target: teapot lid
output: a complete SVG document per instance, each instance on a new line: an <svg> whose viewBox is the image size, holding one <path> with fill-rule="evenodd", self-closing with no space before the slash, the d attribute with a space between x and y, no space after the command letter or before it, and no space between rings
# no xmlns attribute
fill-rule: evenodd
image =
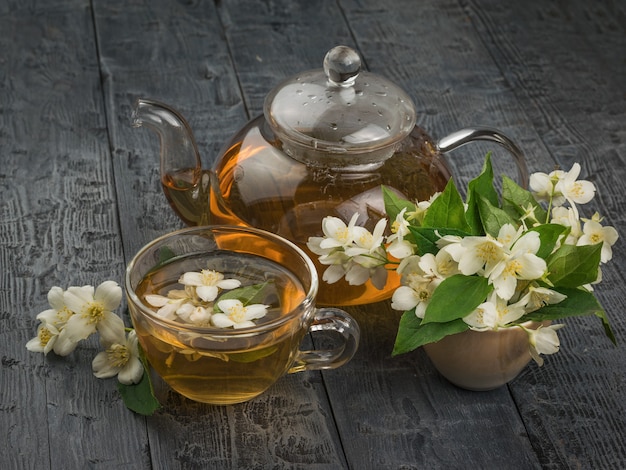
<svg viewBox="0 0 626 470"><path fill-rule="evenodd" d="M281 140L284 151L297 160L317 166L349 166L381 162L392 155L398 143L410 133L416 123L416 113L412 100L402 89L383 77L361 70L361 59L356 51L346 46L337 46L326 53L323 68L304 72L283 82L270 92L265 101L264 108L265 116L276 136Z"/></svg>

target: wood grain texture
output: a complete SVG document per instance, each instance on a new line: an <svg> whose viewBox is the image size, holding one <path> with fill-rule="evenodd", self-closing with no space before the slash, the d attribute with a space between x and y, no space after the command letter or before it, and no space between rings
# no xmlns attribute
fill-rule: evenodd
<svg viewBox="0 0 626 470"><path fill-rule="evenodd" d="M554 165L582 164L582 175L597 184L598 196L584 213L600 212L623 236L626 231L626 61L626 5L620 0L538 0L503 2L496 0L351 0L325 1L253 0L179 1L157 0L4 0L0 5L0 432L0 469L30 468L281 469L477 468L618 469L626 468L626 391L625 246L622 238L614 247L614 260L603 269L604 281L595 292L611 318L619 345L610 345L596 318L568 320L561 332L562 352L547 358L543 368L531 363L509 386L490 392L466 392L451 385L436 372L422 351L390 357L400 314L386 302L348 309L361 324L362 342L355 358L340 370L287 375L261 397L242 405L218 407L192 403L157 382L164 409L147 419L127 412L111 380L96 380L91 373L91 360L100 347L91 339L66 359L30 353L23 346L36 332L35 314L47 308L46 293L52 287L122 279L125 263L150 239L183 226L168 206L159 186L157 138L147 130L130 128L131 106L138 96L169 102L189 119L206 166L211 166L224 142L251 117L260 113L266 93L283 79L303 70L320 67L326 50L340 43L359 49L368 69L398 82L417 103L419 124L436 139L469 124L499 127L521 145L532 171L550 171ZM483 144L456 150L447 157L461 185L480 168L485 151L496 151L496 171L510 173L510 159L496 147Z"/></svg>
<svg viewBox="0 0 626 470"><path fill-rule="evenodd" d="M40 468L83 468L112 460L132 466L141 466L145 461L141 452L147 444L144 422L131 415L121 406L114 381L95 379L91 372L91 361L100 347L93 341L84 344L70 357L64 359L27 352L24 344L36 334L36 314L48 308L46 294L50 287L100 283L107 279L120 280L124 267L119 233L97 59L89 2L76 0L64 2L5 3L0 18L0 47L2 51L0 78L0 201L0 258L2 266L0 287L0 342L1 346L0 387L0 461L5 469ZM110 428L125 429L124 433L112 434Z"/></svg>
<svg viewBox="0 0 626 470"><path fill-rule="evenodd" d="M582 164L582 176L593 181L599 193L591 205L580 209L588 217L598 210L621 234L625 234L624 195L626 187L626 130L626 98L624 94L626 79L626 64L623 59L626 45L625 8L622 2L598 2L591 4L549 2L505 8L496 1L467 2L465 7L524 107L539 136L556 162L568 169L575 161ZM624 300L624 238L614 246L614 259L603 271L603 282L596 293L609 316L620 344L614 348L602 333L597 320L591 319L565 321L568 327L562 330L562 352L549 358L544 369L528 368L511 387L540 460L545 468L623 468L626 464L625 448L626 406L618 391L625 387L626 375ZM518 25L513 31L505 26L513 21Z"/></svg>

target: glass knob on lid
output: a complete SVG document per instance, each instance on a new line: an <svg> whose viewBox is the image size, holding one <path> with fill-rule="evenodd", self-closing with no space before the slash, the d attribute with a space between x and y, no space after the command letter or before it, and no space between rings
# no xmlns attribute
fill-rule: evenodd
<svg viewBox="0 0 626 470"><path fill-rule="evenodd" d="M403 90L385 78L361 69L361 60L357 52L347 46L337 46L329 51L324 59L323 68L304 72L281 83L266 97L264 108L265 117L281 143L284 151L293 158L309 165L338 169L364 165L380 164L394 153L398 145L412 130L417 120L412 100Z"/></svg>

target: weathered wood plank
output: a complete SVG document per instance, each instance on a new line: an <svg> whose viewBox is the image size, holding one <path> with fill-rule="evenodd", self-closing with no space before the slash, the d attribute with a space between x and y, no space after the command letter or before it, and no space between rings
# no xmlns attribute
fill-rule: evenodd
<svg viewBox="0 0 626 470"><path fill-rule="evenodd" d="M596 183L598 195L589 207L579 209L589 218L596 209L606 218L604 223L614 225L623 236L626 231L625 200L626 186L626 148L624 84L626 80L626 64L623 59L626 45L626 11L623 2L528 2L523 5L502 5L497 1L467 2L465 7L501 68L541 139L555 160L567 169L576 161L582 164L582 176ZM626 406L620 392L625 387L626 367L625 340L626 334L623 267L626 263L623 238L614 247L614 259L603 270L603 282L597 290L597 295L611 319L619 344L614 348L602 333L599 322L594 319L566 321L567 327L562 330L562 352L549 358L542 369L531 367L511 387L541 462L547 468L623 468L626 464L626 454L623 431L626 427ZM514 21L516 28L506 27Z"/></svg>
<svg viewBox="0 0 626 470"><path fill-rule="evenodd" d="M176 3L165 1L126 2L107 0L96 2L95 11L101 62L105 77L105 89L116 183L120 201L120 215L125 253L127 261L144 244L156 236L182 226L168 207L159 184L157 138L146 130L129 128L131 103L138 97L149 97L171 104L189 118L208 168L222 144L248 119L216 9L211 2ZM320 374L316 372L285 377L266 394L246 404L218 407L197 404L166 391L163 397L166 407L147 420L150 439L150 454L154 468L293 468L343 468L345 462Z"/></svg>
<svg viewBox="0 0 626 470"><path fill-rule="evenodd" d="M36 334L36 314L48 308L46 294L50 287L99 283L107 279L121 280L123 266L99 75L89 2L80 0L53 2L4 2L0 10L0 159L0 338L2 362L0 373L0 459L2 468L83 468L114 460L136 468L145 463L142 453L147 441L144 421L130 414L121 403L113 380L99 380L92 376L91 361L100 348L95 341L88 342L66 359L27 352L24 344ZM123 429L125 433L112 433L110 429Z"/></svg>

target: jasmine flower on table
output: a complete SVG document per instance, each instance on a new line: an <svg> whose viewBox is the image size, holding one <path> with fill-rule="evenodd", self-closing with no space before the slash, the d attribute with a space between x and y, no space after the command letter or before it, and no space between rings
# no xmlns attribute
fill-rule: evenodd
<svg viewBox="0 0 626 470"><path fill-rule="evenodd" d="M127 385L139 383L143 375L144 369L139 357L138 340L134 330L129 331L127 335L124 329L118 331L115 339L107 341L103 340L102 342L106 349L96 355L92 363L92 367L94 374L97 378L108 378L117 376L120 383Z"/></svg>
<svg viewBox="0 0 626 470"><path fill-rule="evenodd" d="M55 286L50 289L47 296L49 304L52 308L39 313L36 318L41 321L37 331L37 336L29 341L26 345L27 349L33 352L42 352L47 355L52 350L59 355L68 355L76 346L77 342L71 347L68 345L62 349L61 344L57 345L57 340L61 330L73 312L66 307L64 300L64 290Z"/></svg>
<svg viewBox="0 0 626 470"><path fill-rule="evenodd" d="M104 281L94 291L94 287L89 285L78 287L74 286L67 289L64 294L64 303L74 314L69 317L57 339L58 346L61 351L61 355L65 355L73 350L78 342L87 338L97 331L105 342L115 340L119 331L124 328L122 319L111 311L120 306L122 295L122 289L115 281Z"/></svg>

